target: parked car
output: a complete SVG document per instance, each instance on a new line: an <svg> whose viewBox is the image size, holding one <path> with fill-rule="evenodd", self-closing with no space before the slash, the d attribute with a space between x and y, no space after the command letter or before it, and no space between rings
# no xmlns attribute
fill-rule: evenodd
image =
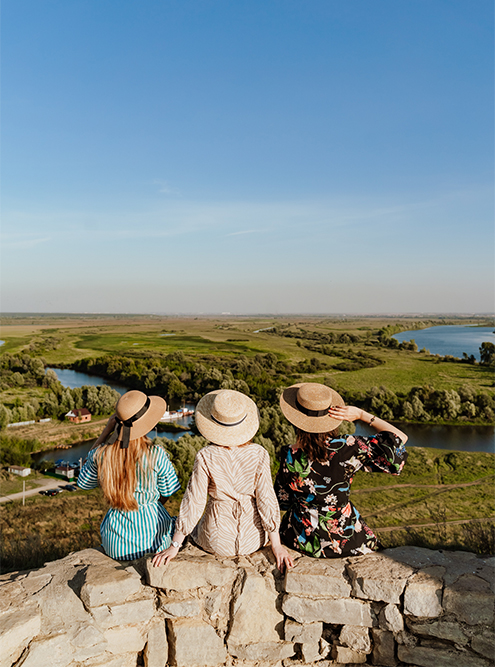
<svg viewBox="0 0 495 667"><path fill-rule="evenodd" d="M53 496L57 495L62 492L62 490L58 488L53 488L55 489L49 489L45 491L45 495L49 496Z"/></svg>
<svg viewBox="0 0 495 667"><path fill-rule="evenodd" d="M70 484L67 484L59 488L69 491L76 491L77 489L78 488L74 485Z"/></svg>

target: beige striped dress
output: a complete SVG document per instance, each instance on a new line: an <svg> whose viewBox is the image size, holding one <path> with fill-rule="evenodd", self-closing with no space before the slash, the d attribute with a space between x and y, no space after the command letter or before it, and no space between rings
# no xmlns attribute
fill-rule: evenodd
<svg viewBox="0 0 495 667"><path fill-rule="evenodd" d="M280 512L270 473L270 460L267 451L259 445L252 443L238 447L229 448L211 444L197 452L191 477L181 504L176 528L185 535L190 534L198 546L211 553L226 557L252 553L264 546L267 539L266 532L278 531L280 523Z"/></svg>

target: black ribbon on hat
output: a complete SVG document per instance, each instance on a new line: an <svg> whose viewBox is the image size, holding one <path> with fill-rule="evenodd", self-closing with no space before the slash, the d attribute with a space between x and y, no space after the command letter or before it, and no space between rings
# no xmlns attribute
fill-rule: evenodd
<svg viewBox="0 0 495 667"><path fill-rule="evenodd" d="M150 399L148 396L145 404L137 413L127 420L122 420L116 415L116 425L114 430L107 441L108 446L112 444L120 437L120 433L122 432L122 440L120 444L121 449L129 447L130 435L132 425L146 413L150 405Z"/></svg>
<svg viewBox="0 0 495 667"><path fill-rule="evenodd" d="M212 415L214 414L210 414L211 419L217 424L226 427L232 427L240 425L247 417L247 412L242 419L234 423L225 423L218 420Z"/></svg>
<svg viewBox="0 0 495 667"><path fill-rule="evenodd" d="M306 408L300 404L296 395L296 405L299 411L308 416L313 417L318 417L327 416L330 408L331 404L326 409L322 410L313 410Z"/></svg>

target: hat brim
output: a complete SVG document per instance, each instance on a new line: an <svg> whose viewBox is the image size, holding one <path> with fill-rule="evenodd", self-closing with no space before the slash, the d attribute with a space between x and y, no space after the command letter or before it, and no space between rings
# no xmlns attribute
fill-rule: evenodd
<svg viewBox="0 0 495 667"><path fill-rule="evenodd" d="M200 433L210 442L218 445L230 447L239 446L244 444L250 442L258 430L259 426L259 414L257 406L250 398L246 396L246 403L247 411L246 416L242 423L235 426L223 426L214 422L212 418L212 408L216 395L225 390L215 390L204 396L197 404L195 414L195 419L196 425Z"/></svg>
<svg viewBox="0 0 495 667"><path fill-rule="evenodd" d="M162 397L156 396L149 396L150 401L150 405L145 414L132 425L130 432L130 440L134 440L143 436L150 432L163 416L167 407L167 403ZM122 440L123 433L122 430L120 436L117 441L118 443Z"/></svg>
<svg viewBox="0 0 495 667"><path fill-rule="evenodd" d="M326 415L319 417L312 417L305 414L297 407L297 395L299 387L306 383L299 383L286 388L283 392L280 398L280 406L283 413L290 423L303 430L310 433L324 433L332 431L340 425L342 421ZM345 404L341 396L333 389L329 388L331 395L331 406L344 406Z"/></svg>

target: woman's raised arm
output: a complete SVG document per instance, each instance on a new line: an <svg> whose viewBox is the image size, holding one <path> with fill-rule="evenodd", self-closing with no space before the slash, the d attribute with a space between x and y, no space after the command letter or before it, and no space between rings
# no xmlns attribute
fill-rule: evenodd
<svg viewBox="0 0 495 667"><path fill-rule="evenodd" d="M401 441L405 445L408 439L408 436L390 423L363 410L354 406L334 406L329 409L330 416L339 419L351 422L358 420L363 422L373 427L377 432L386 431L394 433Z"/></svg>

